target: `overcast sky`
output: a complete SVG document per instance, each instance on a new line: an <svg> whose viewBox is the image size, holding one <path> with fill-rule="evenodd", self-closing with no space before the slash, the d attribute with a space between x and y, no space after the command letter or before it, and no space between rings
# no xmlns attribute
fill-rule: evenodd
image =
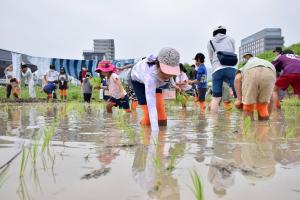
<svg viewBox="0 0 300 200"><path fill-rule="evenodd" d="M203 52L207 55L206 45L212 35L213 28L218 25L227 26L228 32L236 41L237 53L241 39L264 28L282 28L282 33L285 38L285 45L289 45L300 41L300 19L299 15L300 0L253 0L249 1L237 0L0 0L0 48L24 53L35 56L66 58L82 59L82 50L93 50L93 39L115 38L116 58L139 58L152 53L158 53L159 49L166 46L175 47L180 53L182 62L193 63L192 59L197 52Z"/></svg>

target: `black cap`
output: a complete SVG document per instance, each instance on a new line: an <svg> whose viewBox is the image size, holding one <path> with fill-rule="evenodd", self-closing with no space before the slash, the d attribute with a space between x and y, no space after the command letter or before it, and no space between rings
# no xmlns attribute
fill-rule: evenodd
<svg viewBox="0 0 300 200"><path fill-rule="evenodd" d="M195 56L194 60L200 60L204 62L205 57L203 53L197 53Z"/></svg>
<svg viewBox="0 0 300 200"><path fill-rule="evenodd" d="M51 64L50 67L50 69L55 69L55 65Z"/></svg>
<svg viewBox="0 0 300 200"><path fill-rule="evenodd" d="M29 67L25 64L21 64L21 69L22 69Z"/></svg>
<svg viewBox="0 0 300 200"><path fill-rule="evenodd" d="M277 47L272 51L275 52L282 53L282 47Z"/></svg>

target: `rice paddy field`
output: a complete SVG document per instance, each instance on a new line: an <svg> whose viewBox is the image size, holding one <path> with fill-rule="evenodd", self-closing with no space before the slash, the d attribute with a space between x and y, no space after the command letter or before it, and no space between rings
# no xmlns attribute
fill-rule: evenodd
<svg viewBox="0 0 300 200"><path fill-rule="evenodd" d="M151 132L149 128L140 126L141 111L139 107L137 111L129 114L115 108L112 115L105 112L105 104L98 102L87 104L74 102L64 103L1 103L0 111L0 199L6 200L17 199L23 200L36 199L52 200L59 199L73 199L138 200L142 199L180 200L198 200L241 199L245 200L262 199L282 200L280 199L300 200L300 107L295 99L283 103L282 110L272 112L272 118L267 122L244 120L240 111L234 109L213 114L208 111L200 111L199 106L190 101L185 110L174 101L167 102L168 123L167 127L161 127L160 132L155 134Z"/></svg>

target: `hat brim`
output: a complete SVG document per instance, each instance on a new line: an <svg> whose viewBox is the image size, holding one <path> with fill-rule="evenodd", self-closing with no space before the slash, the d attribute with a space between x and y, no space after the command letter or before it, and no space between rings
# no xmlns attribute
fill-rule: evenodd
<svg viewBox="0 0 300 200"><path fill-rule="evenodd" d="M171 66L161 63L160 62L160 67L162 72L169 75L179 75L180 73L180 69L179 65L177 66Z"/></svg>
<svg viewBox="0 0 300 200"><path fill-rule="evenodd" d="M104 72L109 72L114 71L114 67L110 66L112 67L99 67L95 70L97 73Z"/></svg>

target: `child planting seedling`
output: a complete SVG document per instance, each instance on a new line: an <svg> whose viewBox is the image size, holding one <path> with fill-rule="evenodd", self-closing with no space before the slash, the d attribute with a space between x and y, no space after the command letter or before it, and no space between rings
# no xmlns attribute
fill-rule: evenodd
<svg viewBox="0 0 300 200"><path fill-rule="evenodd" d="M112 113L112 108L117 106L122 109L125 109L126 112L130 112L129 99L127 94L121 83L119 76L116 74L117 70L112 64L111 62L107 61L103 61L98 64L96 71L96 72L100 73L108 79L108 89L110 98L108 100L106 105L106 109L108 113Z"/></svg>

